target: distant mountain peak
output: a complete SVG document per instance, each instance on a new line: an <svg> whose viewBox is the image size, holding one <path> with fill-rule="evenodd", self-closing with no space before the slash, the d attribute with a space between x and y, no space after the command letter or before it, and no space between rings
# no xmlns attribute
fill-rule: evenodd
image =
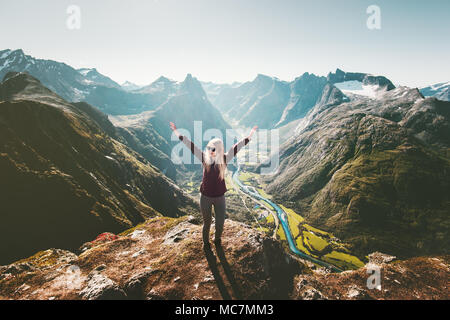
<svg viewBox="0 0 450 320"><path fill-rule="evenodd" d="M158 82L162 82L169 83L175 82L175 81L170 79L166 77L161 75L158 79L154 81L154 83Z"/></svg>
<svg viewBox="0 0 450 320"><path fill-rule="evenodd" d="M272 80L273 78L273 77L259 73L258 73L255 79L255 81L260 80Z"/></svg>
<svg viewBox="0 0 450 320"><path fill-rule="evenodd" d="M18 49L14 50L10 52L11 54L22 55L24 56L25 55L22 49Z"/></svg>
<svg viewBox="0 0 450 320"><path fill-rule="evenodd" d="M182 83L180 85L179 93L189 93L194 95L195 96L206 97L206 94L200 82L197 78L193 77L192 74L188 73L186 77Z"/></svg>
<svg viewBox="0 0 450 320"><path fill-rule="evenodd" d="M138 85L127 80L121 84L122 89L126 90L127 91L131 91L136 90L141 88L143 86Z"/></svg>

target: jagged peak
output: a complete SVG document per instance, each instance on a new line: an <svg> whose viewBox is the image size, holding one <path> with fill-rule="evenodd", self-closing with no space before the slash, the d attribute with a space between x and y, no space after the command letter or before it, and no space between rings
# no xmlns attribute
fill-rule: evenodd
<svg viewBox="0 0 450 320"><path fill-rule="evenodd" d="M321 77L316 75L313 73L305 72L300 76L295 78L294 81L295 82L299 82L297 81L307 79L314 78L319 78Z"/></svg>
<svg viewBox="0 0 450 320"><path fill-rule="evenodd" d="M163 82L166 83L171 83L175 82L175 81L168 78L162 75L156 79L153 83Z"/></svg>
<svg viewBox="0 0 450 320"><path fill-rule="evenodd" d="M273 80L273 77L259 73L258 73L254 80L254 81L263 80Z"/></svg>
<svg viewBox="0 0 450 320"><path fill-rule="evenodd" d="M69 105L66 101L46 87L36 78L25 72L8 72L5 76L3 81L0 85L0 100L10 101L11 100L34 100L58 107L63 107Z"/></svg>
<svg viewBox="0 0 450 320"><path fill-rule="evenodd" d="M12 54L25 55L22 49L17 49L15 50L14 50L10 53Z"/></svg>
<svg viewBox="0 0 450 320"><path fill-rule="evenodd" d="M206 98L206 94L200 82L197 78L193 77L192 74L188 73L186 77L180 86L180 91L183 92L188 92L195 95L205 96Z"/></svg>

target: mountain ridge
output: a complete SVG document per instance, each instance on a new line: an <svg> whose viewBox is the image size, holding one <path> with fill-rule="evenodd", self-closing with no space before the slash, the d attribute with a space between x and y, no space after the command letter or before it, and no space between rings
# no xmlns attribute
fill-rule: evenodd
<svg viewBox="0 0 450 320"><path fill-rule="evenodd" d="M447 218L450 190L448 174L450 170L449 148L450 124L450 104L433 98L424 98L417 89L400 87L385 92L377 99L362 98L336 104L317 105L299 125L294 136L280 147L280 166L276 175L267 176L264 180L268 183L267 192L275 195L276 200L303 213L313 225L324 230L333 231L340 238L353 244L352 251L364 255L371 251L379 250L405 258L416 255L438 253L446 254L448 226L445 222Z"/></svg>
<svg viewBox="0 0 450 320"><path fill-rule="evenodd" d="M2 173L0 198L4 212L0 229L0 256L3 263L49 245L57 245L71 249L80 241L99 233L105 228L117 232L142 221L147 217L161 214L176 216L197 211L198 204L154 166L137 153L111 136L117 134L113 126L101 112L85 103L71 104L44 87L38 80L24 73L15 73L0 84L0 93L3 100L0 104L0 169ZM17 224L21 226L22 235L19 239L14 236ZM39 214L33 215L38 210Z"/></svg>

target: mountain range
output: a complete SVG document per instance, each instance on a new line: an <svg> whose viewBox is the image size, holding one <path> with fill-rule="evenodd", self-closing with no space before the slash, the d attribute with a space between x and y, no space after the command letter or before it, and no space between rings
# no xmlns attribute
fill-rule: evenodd
<svg viewBox="0 0 450 320"><path fill-rule="evenodd" d="M176 270L170 259L183 263L196 260L200 217L198 200L178 186L199 184L201 177L198 165L174 164L172 150L178 139L172 140L171 122L193 134L195 121L200 121L203 130L216 129L223 134L229 128L247 128L256 125L261 129L279 130L282 137L279 152L270 156L279 158L279 166L269 175L260 175L260 194L269 195L274 202L299 212L311 226L311 235L322 230L333 234L345 242L351 252L368 262L370 253L380 251L408 260L383 266L385 271L394 273L401 269L420 270L424 264L433 268L433 274L445 274L443 264L448 264L450 189L450 119L449 82L419 88L397 87L385 76L337 69L325 77L306 72L291 82L261 74L246 83L219 84L200 81L189 73L182 82L163 77L141 87L128 81L120 85L94 68L75 69L65 63L34 58L19 50L0 50L0 174L0 220L0 264L11 264L0 269L0 298L31 298L47 278L54 283L47 293L60 298L89 298L100 280L121 297L133 297L136 283L141 283L139 298L194 298L193 286L202 287L199 294L208 296L200 278L209 277L199 267ZM247 226L230 220L228 249L232 250L241 271L241 281L247 285L246 298L336 298L354 297L353 284L358 282L364 269L338 276L328 276L303 260L285 253L278 234L269 239ZM62 270L75 260L83 272L75 290L62 289L56 284L68 274ZM249 223L254 223L249 202L236 193L233 208L242 208ZM106 230L113 241L97 246L95 240L80 246ZM248 175L261 173L266 164L247 164L243 165ZM132 250L134 258L141 256L152 260L151 272L129 257ZM393 290L395 297L413 297L418 295L411 287L408 293ZM118 255L130 258L127 268L113 261ZM358 289L357 297L384 297ZM268 263L265 248L278 259L275 264ZM133 267L146 276L145 280L134 278ZM131 279L123 279L117 276L124 267ZM96 270L103 257L112 263ZM432 290L422 286L425 298L433 296ZM440 281L431 285L440 292L444 290ZM16 287L28 281L31 290ZM164 243L171 245L174 251L164 250ZM342 288L333 288L337 281L346 285ZM216 290L212 295L220 299L222 292ZM205 141L193 141L203 149ZM165 280L159 281L155 275L162 275ZM32 257L13 263L9 263L28 256ZM431 255L437 258L414 258ZM236 258L242 252L246 257Z"/></svg>

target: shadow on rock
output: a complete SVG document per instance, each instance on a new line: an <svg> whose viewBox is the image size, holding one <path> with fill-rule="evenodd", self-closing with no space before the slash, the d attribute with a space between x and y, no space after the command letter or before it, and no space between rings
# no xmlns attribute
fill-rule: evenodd
<svg viewBox="0 0 450 320"><path fill-rule="evenodd" d="M224 300L231 300L231 297L226 287L223 279L219 271L216 257L210 247L204 247L203 249L211 271L213 275L221 295Z"/></svg>
<svg viewBox="0 0 450 320"><path fill-rule="evenodd" d="M230 266L227 260L223 249L221 244L217 244L216 247L216 251L226 276L228 280L231 285L232 290L235 297L240 300L242 297L238 286L233 274Z"/></svg>

